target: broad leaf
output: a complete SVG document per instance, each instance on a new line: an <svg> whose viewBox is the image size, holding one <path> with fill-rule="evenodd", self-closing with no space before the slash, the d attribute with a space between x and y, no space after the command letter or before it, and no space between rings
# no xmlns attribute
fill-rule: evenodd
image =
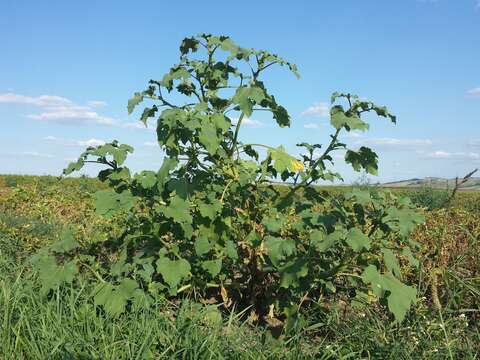
<svg viewBox="0 0 480 360"><path fill-rule="evenodd" d="M185 279L189 276L191 268L189 263L186 259L171 260L165 257L162 257L157 260L156 265L157 270L162 276L165 282L169 285L170 289L176 289L179 284Z"/></svg>

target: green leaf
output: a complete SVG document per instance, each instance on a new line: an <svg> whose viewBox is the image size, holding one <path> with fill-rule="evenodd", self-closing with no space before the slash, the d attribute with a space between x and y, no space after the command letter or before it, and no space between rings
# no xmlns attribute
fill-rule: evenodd
<svg viewBox="0 0 480 360"><path fill-rule="evenodd" d="M355 189L350 192L345 194L345 199L350 199L355 198L356 202L361 205L365 206L371 202L371 196L369 191L364 191L357 189Z"/></svg>
<svg viewBox="0 0 480 360"><path fill-rule="evenodd" d="M221 141L217 134L217 129L214 123L208 121L202 122L202 123L199 135L199 142L203 145L210 155L214 155L216 153Z"/></svg>
<svg viewBox="0 0 480 360"><path fill-rule="evenodd" d="M94 195L95 210L97 214L107 217L111 217L123 211L127 211L131 209L135 204L136 200L134 196L128 191L124 191L120 193L115 192L112 189L98 190Z"/></svg>
<svg viewBox="0 0 480 360"><path fill-rule="evenodd" d="M199 45L199 41L193 37L189 38L184 38L181 43L180 47L180 51L182 55L186 55L189 51L194 52L196 52L198 49Z"/></svg>
<svg viewBox="0 0 480 360"><path fill-rule="evenodd" d="M208 218L213 221L217 216L217 215L221 210L223 205L220 201L215 199L212 203L208 203L200 202L198 203L198 207L200 214L204 217Z"/></svg>
<svg viewBox="0 0 480 360"><path fill-rule="evenodd" d="M410 248L406 247L402 249L402 255L404 255L407 259L409 262L411 266L418 268L420 263L419 262L419 261L413 254Z"/></svg>
<svg viewBox="0 0 480 360"><path fill-rule="evenodd" d="M296 248L294 240L281 238L279 237L267 236L265 239L265 244L267 249L267 253L271 261L274 266L279 267L282 260L291 255L295 252Z"/></svg>
<svg viewBox="0 0 480 360"><path fill-rule="evenodd" d="M212 305L206 307L204 315L204 319L208 326L217 327L222 325L222 315L220 311L218 310L216 306Z"/></svg>
<svg viewBox="0 0 480 360"><path fill-rule="evenodd" d="M142 188L146 189L150 189L154 187L157 183L157 175L155 172L151 171L142 171L141 173L136 175L135 178L138 181Z"/></svg>
<svg viewBox="0 0 480 360"><path fill-rule="evenodd" d="M145 108L141 116L140 120L143 124L147 126L147 124L148 118L153 117L154 117L158 109L156 105L154 105L150 108Z"/></svg>
<svg viewBox="0 0 480 360"><path fill-rule="evenodd" d="M265 97L265 93L263 89L259 87L255 86L248 86L238 88L235 94L232 99L232 102L238 105L240 109L247 117L251 115L253 111L252 111L254 104L260 104Z"/></svg>
<svg viewBox="0 0 480 360"><path fill-rule="evenodd" d="M198 256L201 256L209 252L213 247L213 245L209 240L207 235L201 235L195 240L194 245L195 251Z"/></svg>
<svg viewBox="0 0 480 360"><path fill-rule="evenodd" d="M425 217L412 208L407 208L399 209L393 206L387 209L387 215L383 217L383 221L389 225L389 227L395 230L398 230L402 236L407 237L415 228L419 224L425 221Z"/></svg>
<svg viewBox="0 0 480 360"><path fill-rule="evenodd" d="M192 217L190 213L190 206L189 202L176 195L170 200L170 204L164 208L164 215L169 218L173 219L176 222L180 224L188 223L192 223Z"/></svg>
<svg viewBox="0 0 480 360"><path fill-rule="evenodd" d="M369 148L362 146L357 152L350 150L347 151L345 157L345 162L350 163L355 171L359 171L363 169L368 173L373 175L377 175L378 171L378 167L377 163L378 155Z"/></svg>
<svg viewBox="0 0 480 360"><path fill-rule="evenodd" d="M203 261L201 267L205 270L210 274L212 278L216 276L220 273L222 265L222 260L220 259L216 259L218 260L213 260Z"/></svg>
<svg viewBox="0 0 480 360"><path fill-rule="evenodd" d="M272 107L272 112L273 116L277 123L280 127L290 126L290 116L287 111L283 106L278 105L273 108Z"/></svg>
<svg viewBox="0 0 480 360"><path fill-rule="evenodd" d="M400 266L397 259L395 255L390 249L386 248L382 248L381 250L383 255L383 259L386 266L389 271L390 271L396 276L400 278L401 276L401 271Z"/></svg>
<svg viewBox="0 0 480 360"><path fill-rule="evenodd" d="M97 306L103 306L106 312L113 316L117 316L125 311L128 300L132 299L137 288L138 290L138 285L136 281L128 278L124 278L119 285L115 286L109 283L103 283L98 286L94 293L94 301Z"/></svg>
<svg viewBox="0 0 480 360"><path fill-rule="evenodd" d="M362 274L362 278L364 283L369 284L371 284L373 293L378 297L383 297L385 290L383 286L383 282L381 274L377 271L377 269L375 265L368 265L364 270Z"/></svg>
<svg viewBox="0 0 480 360"><path fill-rule="evenodd" d="M222 113L216 113L211 116L211 121L215 124L216 128L222 131L223 132L227 131L231 126L231 123L226 116Z"/></svg>
<svg viewBox="0 0 480 360"><path fill-rule="evenodd" d="M364 131L369 129L369 125L360 119L360 117L356 114L346 114L344 111L342 106L338 105L332 107L330 111L331 119L331 123L337 130L343 127L349 131L353 130L357 130Z"/></svg>
<svg viewBox="0 0 480 360"><path fill-rule="evenodd" d="M416 299L417 292L415 288L410 287L406 285L401 282L391 274L389 272L383 276L383 280L384 286L390 293L387 298L389 310L393 313L397 322L402 322L407 312Z"/></svg>
<svg viewBox="0 0 480 360"><path fill-rule="evenodd" d="M225 253L229 258L233 260L237 260L238 258L238 254L236 245L230 240L228 240L225 245Z"/></svg>
<svg viewBox="0 0 480 360"><path fill-rule="evenodd" d="M364 271L362 275L363 281L372 285L372 289L375 295L382 298L387 292L388 309L394 314L396 322L402 322L407 312L416 299L416 289L408 286L404 284L391 273L382 274L378 272L376 267L373 265L369 265Z"/></svg>
<svg viewBox="0 0 480 360"><path fill-rule="evenodd" d="M346 238L346 242L355 252L359 252L363 250L363 249L368 250L370 249L370 239L360 230L356 228L351 228L348 233Z"/></svg>
<svg viewBox="0 0 480 360"><path fill-rule="evenodd" d="M81 158L74 162L70 162L68 166L63 170L63 174L66 175L68 175L74 172L74 171L78 171L82 169L84 165L84 159Z"/></svg>
<svg viewBox="0 0 480 360"><path fill-rule="evenodd" d="M302 259L297 259L289 262L279 269L281 275L280 286L286 288L294 287L299 285L299 280L304 277L308 275L308 265L306 261Z"/></svg>
<svg viewBox="0 0 480 360"><path fill-rule="evenodd" d="M178 164L178 160L174 158L164 157L161 168L159 170L157 174L158 183L160 190L162 190L165 183L170 172L171 171L175 169Z"/></svg>
<svg viewBox="0 0 480 360"><path fill-rule="evenodd" d="M52 256L41 254L33 260L34 267L38 271L40 282L42 286L41 291L42 294L47 294L50 290L54 289L64 283L71 283L78 272L75 259L62 265L58 265L56 259Z"/></svg>
<svg viewBox="0 0 480 360"><path fill-rule="evenodd" d="M58 253L65 253L70 251L80 246L78 242L76 241L74 237L74 233L71 229L67 228L64 228L61 233L60 237L60 241L57 242L51 246L51 250Z"/></svg>
<svg viewBox="0 0 480 360"><path fill-rule="evenodd" d="M131 114L136 106L141 102L143 101L143 97L144 97L143 93L137 92L136 92L132 98L128 101L128 107L127 105L128 114Z"/></svg>
<svg viewBox="0 0 480 360"><path fill-rule="evenodd" d="M344 229L340 230L337 230L325 236L325 232L321 230L314 230L310 236L311 242L314 247L320 252L324 252L330 249L334 245L344 238L345 234Z"/></svg>
<svg viewBox="0 0 480 360"><path fill-rule="evenodd" d="M268 152L274 163L273 164L274 169L279 173L282 173L287 170L291 172L304 171L304 166L302 163L286 152L283 146L279 146L278 148L274 149L269 149Z"/></svg>
<svg viewBox="0 0 480 360"><path fill-rule="evenodd" d="M171 260L165 257L157 259L156 266L157 270L162 276L165 282L169 285L170 289L176 289L181 282L188 277L190 273L191 267L188 261L182 258L178 260Z"/></svg>
<svg viewBox="0 0 480 360"><path fill-rule="evenodd" d="M271 217L263 219L262 223L269 232L276 233L280 232L281 229L283 225L285 219L283 215L282 217L278 218L274 217Z"/></svg>

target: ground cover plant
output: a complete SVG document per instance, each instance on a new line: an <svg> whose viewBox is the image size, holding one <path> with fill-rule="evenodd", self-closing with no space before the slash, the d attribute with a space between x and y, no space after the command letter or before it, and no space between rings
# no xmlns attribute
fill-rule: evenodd
<svg viewBox="0 0 480 360"><path fill-rule="evenodd" d="M65 176L93 162L105 165L98 180L7 177L2 179L0 210L2 345L3 356L74 358L309 358L476 358L478 350L478 245L478 213L455 209L418 209L402 193L365 186L332 191L312 186L318 181L342 178L333 171L333 151L346 150L345 160L356 170L377 173L377 155L369 148L352 149L338 140L342 132L369 129L361 116L369 111L394 123L397 119L386 109L347 93L333 93L331 112L332 134L330 144L298 144L305 151L298 159L279 147L241 142L241 123L256 111L269 111L279 126L289 127L289 112L277 102L260 78L271 66L284 66L298 76L296 66L271 53L238 47L230 38L202 35L182 41L180 61L161 80L151 80L146 90L135 94L127 105L130 112L143 101L149 102L139 118L144 123L156 117L158 143L166 155L160 171L144 171L133 175L124 164L133 147L116 142L89 148L65 170ZM292 182L290 187L272 185L272 179Z"/></svg>
<svg viewBox="0 0 480 360"><path fill-rule="evenodd" d="M40 177L17 177L18 186L7 186L9 177L0 177L0 268L0 322L1 326L0 357L7 359L82 358L244 358L276 359L281 358L323 358L444 359L451 352L454 358L473 359L477 357L480 338L478 328L479 253L480 213L470 210L470 204L480 200L480 193L460 192L450 208L423 212L427 221L416 228L411 237L421 245L416 254L421 264L416 271L407 272L408 282L417 288L417 300L402 323L394 324L381 307L356 301L339 293L332 293L322 299L315 308L303 314L299 325L288 336L272 337L275 333L274 323L262 325L251 321L249 311L243 312L231 308L223 312L221 324L206 321L212 316L212 305L193 303L189 300L174 302L157 298L149 309L134 307L116 318L102 313L102 308L95 306L91 296L93 274L86 273L78 286L68 286L56 289L47 296L39 295L41 285L27 261L38 249L57 242L65 225L77 229L77 240L82 243L117 231L111 219L106 219L94 212L94 191L102 189L102 184L91 179L91 189L86 191L82 179L51 179ZM447 342L432 294L433 277L448 338ZM353 188L317 187L319 193L332 192L336 197L340 193L350 192ZM412 192L397 189L405 196Z"/></svg>

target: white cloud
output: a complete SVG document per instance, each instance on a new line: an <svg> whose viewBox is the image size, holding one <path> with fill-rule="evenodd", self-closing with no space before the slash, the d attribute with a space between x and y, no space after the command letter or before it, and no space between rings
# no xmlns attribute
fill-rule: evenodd
<svg viewBox="0 0 480 360"><path fill-rule="evenodd" d="M69 146L78 146L85 147L94 146L92 147L103 145L106 143L104 140L92 138L87 140L76 140L60 138L54 137L56 136L49 136L45 137L44 140L55 143L60 145Z"/></svg>
<svg viewBox="0 0 480 360"><path fill-rule="evenodd" d="M480 155L479 153L469 152L450 152L439 150L441 151L437 151L425 154L424 157L428 158L437 159L445 159L466 160L480 160Z"/></svg>
<svg viewBox="0 0 480 360"><path fill-rule="evenodd" d="M91 105L87 106L80 106L68 99L60 96L46 95L35 97L11 93L0 94L0 103L4 103L30 105L39 107L45 109L42 113L29 114L28 117L35 120L55 122L65 124L88 124L115 125L117 121L109 117L103 116L99 114L91 108Z"/></svg>
<svg viewBox="0 0 480 360"><path fill-rule="evenodd" d="M154 125L152 123L148 123L146 127L142 122L138 121L134 122L130 122L121 124L120 127L128 129L132 129L147 130L154 131L155 129Z"/></svg>
<svg viewBox="0 0 480 360"><path fill-rule="evenodd" d="M44 95L36 97L27 96L18 94L10 93L0 94L0 103L5 103L24 104L37 106L44 107L48 107L67 106L73 104L70 100L63 97L58 96Z"/></svg>
<svg viewBox="0 0 480 360"><path fill-rule="evenodd" d="M54 156L50 154L37 152L38 151L22 151L24 152L10 153L0 153L0 157L5 157L10 159L27 158L35 158L39 159L40 158L45 159L49 159L54 158Z"/></svg>
<svg viewBox="0 0 480 360"><path fill-rule="evenodd" d="M243 118L242 123L242 125L249 127L260 128L258 127L262 127L265 125L261 122L256 120L254 120L247 118ZM237 125L239 119L237 118L232 118L232 123L233 125Z"/></svg>
<svg viewBox="0 0 480 360"><path fill-rule="evenodd" d="M357 131L350 131L343 135L346 138L351 138L356 139L363 138L363 134Z"/></svg>
<svg viewBox="0 0 480 360"><path fill-rule="evenodd" d="M476 147L480 147L480 139L476 139L478 140L472 140L468 142L467 143L468 146Z"/></svg>
<svg viewBox="0 0 480 360"><path fill-rule="evenodd" d="M159 146L158 142L144 142L143 145L149 147L157 147Z"/></svg>
<svg viewBox="0 0 480 360"><path fill-rule="evenodd" d="M24 151L26 152L22 152L20 155L31 157L42 158L53 158L53 156L49 154L41 153L34 151Z"/></svg>
<svg viewBox="0 0 480 360"><path fill-rule="evenodd" d="M357 144L367 145L368 146L377 146L398 147L406 147L427 146L432 145L433 141L429 139L408 139L386 138L368 138L357 141Z"/></svg>
<svg viewBox="0 0 480 360"><path fill-rule="evenodd" d="M106 142L103 140L92 138L84 141L79 141L77 142L79 146L90 146L94 147L102 145L104 145Z"/></svg>
<svg viewBox="0 0 480 360"><path fill-rule="evenodd" d="M90 107L104 107L108 105L105 101L93 100L89 101L88 100L87 105Z"/></svg>
<svg viewBox="0 0 480 360"><path fill-rule="evenodd" d="M113 119L108 117L102 116L86 107L81 107L76 106L72 107L63 107L53 108L46 112L38 114L30 114L28 117L35 120L47 121L65 124L83 124L88 123L106 125L115 125L116 121Z"/></svg>
<svg viewBox="0 0 480 360"><path fill-rule="evenodd" d="M329 111L329 106L327 103L323 102L319 102L309 107L300 114L303 116L310 116L321 117L325 117L329 116L330 110Z"/></svg>
<svg viewBox="0 0 480 360"><path fill-rule="evenodd" d="M480 87L476 87L476 88L471 89L467 91L467 95L470 97L480 97ZM480 0L479 0L479 4L480 4Z"/></svg>
<svg viewBox="0 0 480 360"><path fill-rule="evenodd" d="M307 123L306 125L305 123L303 127L307 129L318 129L322 127L318 124L314 123Z"/></svg>

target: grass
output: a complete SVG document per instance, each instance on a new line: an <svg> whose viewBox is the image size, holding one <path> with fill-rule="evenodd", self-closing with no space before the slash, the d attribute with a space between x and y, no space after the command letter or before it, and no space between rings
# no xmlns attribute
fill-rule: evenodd
<svg viewBox="0 0 480 360"><path fill-rule="evenodd" d="M38 248L55 240L62 226L68 224L75 226L86 239L101 231L112 231L111 224L93 215L90 195L99 185L90 179L72 180L59 184L58 179L30 177L0 177L0 359L286 359L476 359L480 357L480 244L480 211L474 210L479 198L475 193L460 193L451 208L426 211L427 222L415 232L415 238L421 245L420 253L422 265L418 272L408 274L409 282L417 285L418 301L402 324L395 324L379 304L367 304L360 301L332 296L303 314L292 333L278 335L269 324L253 325L249 311L217 311L215 306L199 304L187 299L175 302L158 299L147 307L140 299L133 304L130 311L116 318L109 317L93 304L88 279L69 287L58 289L47 296L40 296L38 283L28 264L28 259Z"/></svg>

